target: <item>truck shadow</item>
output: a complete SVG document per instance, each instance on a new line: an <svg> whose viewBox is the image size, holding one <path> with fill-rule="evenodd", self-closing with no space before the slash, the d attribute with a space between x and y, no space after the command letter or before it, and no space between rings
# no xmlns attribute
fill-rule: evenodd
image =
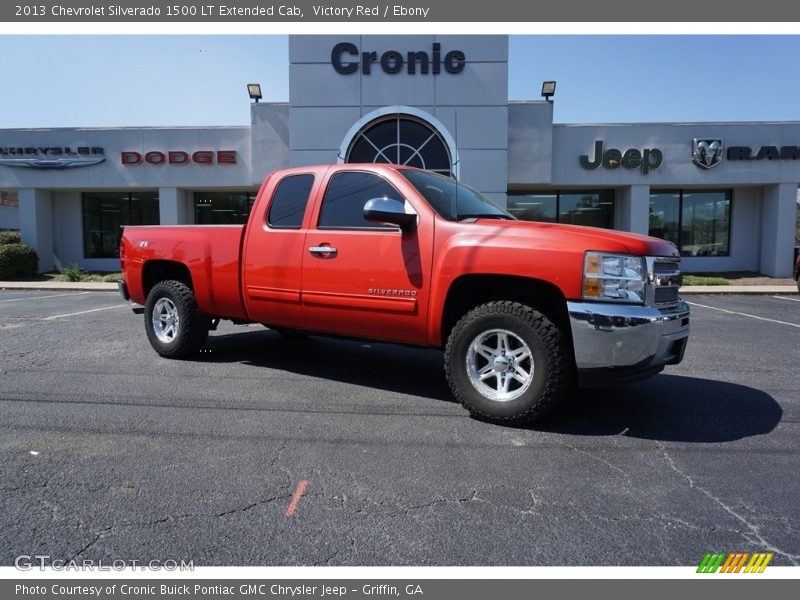
<svg viewBox="0 0 800 600"><path fill-rule="evenodd" d="M566 406L544 421L528 426L529 430L583 436L601 436L622 435L644 439L704 443L720 443L768 433L776 427L784 413L774 398L761 390L734 383L661 373L647 380L619 388L579 390ZM388 391L448 402L455 402L446 381L440 351L411 348L389 344L366 343L311 336L307 338L286 339L274 332L261 330L209 337L208 345L214 351L202 357L207 362L236 362Z"/></svg>
<svg viewBox="0 0 800 600"><path fill-rule="evenodd" d="M389 344L343 340L315 336L285 338L277 333L264 329L242 333L210 336L206 345L214 351L203 355L203 360L209 362L236 362L346 383L443 401L455 402L445 378L441 352Z"/></svg>
<svg viewBox="0 0 800 600"><path fill-rule="evenodd" d="M705 443L721 443L769 433L778 425L783 415L783 410L774 398L761 390L734 383L661 373L649 379L620 388L578 390L566 407L551 418L534 427L536 430L575 435L619 435L654 440Z"/></svg>

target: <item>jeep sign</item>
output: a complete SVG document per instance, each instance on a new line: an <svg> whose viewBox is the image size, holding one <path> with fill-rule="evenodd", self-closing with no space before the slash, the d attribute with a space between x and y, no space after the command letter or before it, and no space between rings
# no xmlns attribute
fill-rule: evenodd
<svg viewBox="0 0 800 600"><path fill-rule="evenodd" d="M615 169L621 166L627 169L640 169L643 175L647 175L650 170L659 168L663 163L663 154L661 150L656 148L645 148L641 150L633 148L628 149L623 152L613 147L603 151L603 140L596 140L594 144L594 154L592 158L587 155L580 156L580 165L585 169L596 169L602 166L608 169Z"/></svg>

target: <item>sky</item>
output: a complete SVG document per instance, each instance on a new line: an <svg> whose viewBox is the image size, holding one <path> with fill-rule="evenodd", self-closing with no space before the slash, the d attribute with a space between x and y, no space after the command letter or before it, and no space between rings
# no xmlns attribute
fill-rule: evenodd
<svg viewBox="0 0 800 600"><path fill-rule="evenodd" d="M248 126L250 121L246 83L260 82L265 101L288 101L288 45L286 36L137 36L4 36L0 36L0 56L4 57L0 106L0 128L33 127ZM509 37L509 99L538 99L542 80L557 80L554 121L564 123L734 121L800 120L800 79L796 61L800 51L800 36L635 36L541 35Z"/></svg>

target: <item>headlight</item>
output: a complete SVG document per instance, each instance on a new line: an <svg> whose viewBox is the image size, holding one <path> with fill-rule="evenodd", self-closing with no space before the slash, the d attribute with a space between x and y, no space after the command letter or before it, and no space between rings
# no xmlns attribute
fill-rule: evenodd
<svg viewBox="0 0 800 600"><path fill-rule="evenodd" d="M625 255L607 254L596 252L589 252L585 254L583 281L583 298L587 300L638 303L644 303L647 274L645 261L644 257Z"/></svg>

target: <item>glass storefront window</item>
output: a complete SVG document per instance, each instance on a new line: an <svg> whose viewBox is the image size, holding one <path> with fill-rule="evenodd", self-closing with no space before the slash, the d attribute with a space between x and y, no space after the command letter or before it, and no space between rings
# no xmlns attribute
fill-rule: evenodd
<svg viewBox="0 0 800 600"><path fill-rule="evenodd" d="M556 193L531 193L529 194L508 194L508 201L507 210L520 220L551 222L556 222L558 213L558 199Z"/></svg>
<svg viewBox="0 0 800 600"><path fill-rule="evenodd" d="M119 243L121 235L121 225L158 225L160 221L159 212L159 200L157 192L147 192L137 191L121 193L114 192L84 193L82 198L83 216L84 258L114 258L119 256Z"/></svg>
<svg viewBox="0 0 800 600"><path fill-rule="evenodd" d="M670 192L653 192L650 197L649 218L649 235L670 241L677 246L679 245L680 219L680 194L677 192Z"/></svg>
<svg viewBox="0 0 800 600"><path fill-rule="evenodd" d="M564 223L612 229L614 221L614 190L587 190L580 191L509 192L507 210L519 219L523 220Z"/></svg>
<svg viewBox="0 0 800 600"><path fill-rule="evenodd" d="M195 223L199 225L242 224L246 223L255 198L256 193L247 191L235 191L225 192L211 191L207 192L202 191L194 193Z"/></svg>
<svg viewBox="0 0 800 600"><path fill-rule="evenodd" d="M16 191L4 190L0 190L0 206L9 207L18 207L18 194Z"/></svg>
<svg viewBox="0 0 800 600"><path fill-rule="evenodd" d="M596 192L559 192L559 222L563 223L613 229L613 190L603 190Z"/></svg>
<svg viewBox="0 0 800 600"><path fill-rule="evenodd" d="M439 132L426 123L407 115L393 115L371 122L355 135L348 150L346 163L390 163L410 166L433 171L447 176L451 176L451 159L447 145Z"/></svg>
<svg viewBox="0 0 800 600"><path fill-rule="evenodd" d="M682 256L730 256L730 230L731 196L730 190L699 190L695 191L675 190L653 190L650 200L650 235L671 241L679 247Z"/></svg>

